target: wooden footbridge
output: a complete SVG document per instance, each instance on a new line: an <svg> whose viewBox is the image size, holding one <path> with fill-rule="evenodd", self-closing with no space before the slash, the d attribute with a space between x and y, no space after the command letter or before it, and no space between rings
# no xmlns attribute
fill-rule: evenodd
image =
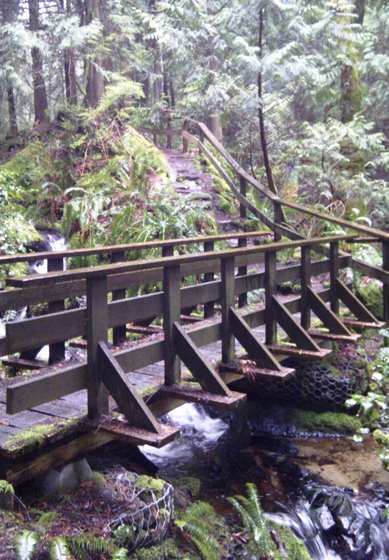
<svg viewBox="0 0 389 560"><path fill-rule="evenodd" d="M245 172L203 124L188 120L182 133L185 152L191 142L213 164L239 201L242 224L249 213L270 230L133 244L0 257L0 265L48 259L48 273L8 278L7 289L0 292L0 310L6 310L47 303L47 314L6 323L6 336L0 340L0 353L5 364L38 368L35 357L40 347L50 345L50 373L36 373L22 382L12 383L0 395L0 475L15 483L22 482L113 439L122 439L137 444L163 445L176 436L179 430L157 421L159 416L186 402L208 403L216 407L236 407L246 396L229 388L231 384L244 375L235 348L235 341L239 342L251 364L250 375L285 378L295 373L282 364L288 355L310 360L321 360L329 354L328 341L356 342L360 329L381 327L389 321L389 234L280 199ZM341 271L346 267L382 282L384 317L378 321L342 280ZM306 239L286 221L285 211L338 224L348 233ZM383 267L375 267L352 257L352 248L356 242L382 244ZM102 264L93 267L64 270L64 259L98 255ZM278 295L277 286L286 281L301 283L301 294L285 301ZM274 213L272 219L248 199L249 188L272 203ZM67 343L86 346L86 357L81 361L64 362ZM215 363L207 358L201 348L221 340L221 363ZM264 289L264 306L247 306L247 293ZM316 290L312 286L312 278L328 272L329 288ZM86 308L68 309L65 304L69 299L86 295ZM134 254L160 249L162 257L131 260ZM301 258L293 264L281 264L283 253L291 250ZM128 331L153 334L137 342L127 340ZM149 294L127 297L129 288L143 289L147 285ZM38 426L35 435L22 433L32 426ZM237 248L222 248L232 238ZM266 328L263 338L256 329L262 325ZM191 247L191 253L180 254L187 245ZM314 329L311 315L316 316ZM187 370L182 376L182 363ZM230 168L227 172L221 160Z"/></svg>

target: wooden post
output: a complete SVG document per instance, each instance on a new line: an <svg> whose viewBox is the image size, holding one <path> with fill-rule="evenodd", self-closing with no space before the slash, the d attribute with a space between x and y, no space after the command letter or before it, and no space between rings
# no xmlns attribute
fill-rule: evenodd
<svg viewBox="0 0 389 560"><path fill-rule="evenodd" d="M165 378L165 385L172 385L180 382L181 374L181 363L175 348L174 335L174 322L180 323L181 304L180 285L180 266L174 265L173 266L165 265L163 272L163 283L164 315L163 321L164 331L164 352L165 362L164 366Z"/></svg>
<svg viewBox="0 0 389 560"><path fill-rule="evenodd" d="M60 342L54 343L49 346L49 365L60 361L65 358L65 342L61 340ZM64 262L63 258L54 257L52 258L48 258L47 267L48 272L60 271L64 269ZM49 313L55 313L60 312L65 310L65 304L64 300L55 301L49 302L48 307Z"/></svg>
<svg viewBox="0 0 389 560"><path fill-rule="evenodd" d="M277 344L277 328L275 312L272 300L274 295L276 295L276 251L273 251L265 253L265 297L266 313L265 317L266 339L266 344Z"/></svg>
<svg viewBox="0 0 389 560"><path fill-rule="evenodd" d="M281 225L283 220L283 216L281 203L276 201L273 201L274 209L274 221L276 225ZM281 240L281 234L276 231L276 228L274 231L274 241L276 242Z"/></svg>
<svg viewBox="0 0 389 560"><path fill-rule="evenodd" d="M337 293L337 280L339 272L339 242L331 242L330 245L330 303L331 309L335 314L339 314L339 299Z"/></svg>
<svg viewBox="0 0 389 560"><path fill-rule="evenodd" d="M214 316L214 302L208 302L204 304L204 318L206 319L210 318ZM205 241L204 244L204 252L214 251L214 242L212 241ZM214 281L215 277L213 272L209 272L204 274L203 278L203 282L209 282Z"/></svg>
<svg viewBox="0 0 389 560"><path fill-rule="evenodd" d="M166 257L173 256L174 254L174 246L163 246L162 249L162 257Z"/></svg>
<svg viewBox="0 0 389 560"><path fill-rule="evenodd" d="M118 345L126 340L126 324L113 328L113 344ZM112 253L111 258L111 263L115 263L122 262L126 261L125 251L118 252ZM119 289L121 290L116 290L112 292L112 300L115 301L125 299L126 295L126 289Z"/></svg>
<svg viewBox="0 0 389 560"><path fill-rule="evenodd" d="M100 415L108 413L109 409L108 404L108 392L103 384L101 371L99 366L98 351L98 346L100 342L107 342L108 320L107 281L107 276L87 278L87 344L88 392L88 414L89 418L94 418Z"/></svg>
<svg viewBox="0 0 389 560"><path fill-rule="evenodd" d="M241 203L240 206L240 216L241 224L243 221L242 227L245 232L245 227L244 223L246 219L247 215L246 207ZM240 192L245 198L247 194L247 183L245 178L240 177ZM239 295L238 302L238 306L241 308L247 305L247 293L243 293ZM242 276L247 275L247 266L243 266L238 268L238 276ZM247 247L247 238L239 238L238 243L238 247Z"/></svg>
<svg viewBox="0 0 389 560"><path fill-rule="evenodd" d="M234 359L235 355L234 339L230 325L230 316L229 309L234 306L234 283L235 279L234 274L234 257L227 257L222 259L221 264L221 297L222 319L222 363L228 363Z"/></svg>
<svg viewBox="0 0 389 560"><path fill-rule="evenodd" d="M387 323L389 322L389 285L383 283L383 321ZM385 271L389 271L389 241L385 239L382 243L383 263L383 268Z"/></svg>
<svg viewBox="0 0 389 560"><path fill-rule="evenodd" d="M171 136L172 130L172 122L171 113L169 110L167 113L167 138L166 147L167 149L171 149L172 147L172 134Z"/></svg>
<svg viewBox="0 0 389 560"><path fill-rule="evenodd" d="M188 153L189 147L189 143L187 139L183 136L182 137L183 149L183 153ZM188 131L188 123L185 121L183 125L183 131Z"/></svg>
<svg viewBox="0 0 389 560"><path fill-rule="evenodd" d="M301 249L301 324L304 329L307 330L310 328L311 322L311 318L310 307L308 301L308 289L311 284L311 246L302 246Z"/></svg>

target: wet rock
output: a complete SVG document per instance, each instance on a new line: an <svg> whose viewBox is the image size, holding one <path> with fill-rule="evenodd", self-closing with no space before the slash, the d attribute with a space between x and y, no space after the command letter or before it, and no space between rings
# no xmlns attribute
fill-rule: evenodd
<svg viewBox="0 0 389 560"><path fill-rule="evenodd" d="M336 526L335 520L334 519L328 507L324 504L320 507L321 508L316 509L316 516L319 523L322 528L326 533Z"/></svg>
<svg viewBox="0 0 389 560"><path fill-rule="evenodd" d="M85 458L82 459L74 463L74 470L76 475L77 475L79 482L83 482L87 480L91 480L93 477L93 472L88 462Z"/></svg>
<svg viewBox="0 0 389 560"><path fill-rule="evenodd" d="M78 476L73 463L64 466L60 472L59 482L60 490L65 492L69 492L75 489L78 485L79 481Z"/></svg>

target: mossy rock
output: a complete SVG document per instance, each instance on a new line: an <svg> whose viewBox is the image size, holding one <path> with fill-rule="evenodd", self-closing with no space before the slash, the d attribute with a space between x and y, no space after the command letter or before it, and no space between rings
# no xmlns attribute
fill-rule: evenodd
<svg viewBox="0 0 389 560"><path fill-rule="evenodd" d="M386 433L381 430L377 429L373 432L373 434L374 440L379 444L385 447L389 447L389 433Z"/></svg>
<svg viewBox="0 0 389 560"><path fill-rule="evenodd" d="M338 412L319 412L294 408L290 408L287 412L288 422L294 425L298 428L309 432L340 433L352 434L359 430L362 426L362 425L359 419L346 413Z"/></svg>
<svg viewBox="0 0 389 560"><path fill-rule="evenodd" d="M136 480L134 484L137 488L154 493L157 498L162 497L167 484L165 480L151 477L146 475L140 475Z"/></svg>
<svg viewBox="0 0 389 560"><path fill-rule="evenodd" d="M177 479L175 483L178 488L183 491L189 493L192 498L197 498L199 495L201 487L201 482L199 479L192 477L182 477Z"/></svg>

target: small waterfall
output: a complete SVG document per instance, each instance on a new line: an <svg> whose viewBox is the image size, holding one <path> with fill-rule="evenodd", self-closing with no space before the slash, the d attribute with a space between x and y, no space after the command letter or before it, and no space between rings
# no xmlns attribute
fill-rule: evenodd
<svg viewBox="0 0 389 560"><path fill-rule="evenodd" d="M41 232L41 234L46 251L55 252L64 251L68 248L65 240L61 234L54 232ZM39 260L31 262L30 267L30 274L43 274L47 273L48 269L47 264L47 259L43 260ZM66 270L67 266L66 259L64 259L64 269Z"/></svg>
<svg viewBox="0 0 389 560"><path fill-rule="evenodd" d="M203 455L215 447L218 441L228 428L228 424L219 418L211 418L201 405L186 403L173 411L166 416L166 419L169 424L180 427L181 431L181 436L176 440L158 449L147 445L139 447L146 457L160 468L164 466L174 467L188 463L198 454Z"/></svg>

